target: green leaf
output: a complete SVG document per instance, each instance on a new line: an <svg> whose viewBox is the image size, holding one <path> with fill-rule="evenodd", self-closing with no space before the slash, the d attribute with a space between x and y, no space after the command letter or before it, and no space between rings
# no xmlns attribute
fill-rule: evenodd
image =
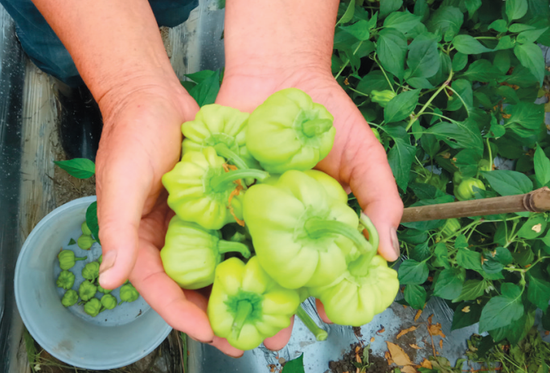
<svg viewBox="0 0 550 373"><path fill-rule="evenodd" d="M505 0L505 11L507 16L510 21L521 18L527 13L528 8L528 4L527 0Z"/></svg>
<svg viewBox="0 0 550 373"><path fill-rule="evenodd" d="M76 241L72 238L71 238L68 244L68 246L70 246L76 244Z"/></svg>
<svg viewBox="0 0 550 373"><path fill-rule="evenodd" d="M405 34L416 26L421 23L421 18L417 16L406 11L407 12L394 12L388 15L383 24L384 27L388 28L392 28L397 30Z"/></svg>
<svg viewBox="0 0 550 373"><path fill-rule="evenodd" d="M483 170L481 173L487 180L492 188L499 194L502 196L524 194L533 190L533 183L527 176L519 172L507 170L496 170L487 172Z"/></svg>
<svg viewBox="0 0 550 373"><path fill-rule="evenodd" d="M522 225L517 234L519 238L533 239L541 235L545 231L547 224L546 219L541 215L533 215Z"/></svg>
<svg viewBox="0 0 550 373"><path fill-rule="evenodd" d="M499 70L501 74L506 74L510 68L511 64L510 58L511 54L510 51L500 51L496 52L495 57L493 61L493 65Z"/></svg>
<svg viewBox="0 0 550 373"><path fill-rule="evenodd" d="M467 80L463 79L459 79L452 82L452 87L456 92L448 102L447 110L454 111L458 110L466 104L465 108L469 114L473 111L473 94L472 83Z"/></svg>
<svg viewBox="0 0 550 373"><path fill-rule="evenodd" d="M502 125L498 124L495 117L491 114L490 131L494 136L494 138L499 138L505 135L506 131L506 128ZM486 137L490 137L492 136L488 136Z"/></svg>
<svg viewBox="0 0 550 373"><path fill-rule="evenodd" d="M384 109L384 119L387 123L398 122L410 116L414 111L418 102L420 92L419 88L414 90L407 91L399 94L390 100Z"/></svg>
<svg viewBox="0 0 550 373"><path fill-rule="evenodd" d="M451 6L441 6L435 11L429 19L426 25L429 31L444 36L446 41L451 41L459 32L464 20L463 18L463 14L459 8Z"/></svg>
<svg viewBox="0 0 550 373"><path fill-rule="evenodd" d="M346 23L352 20L355 12L355 0L351 0L345 12L340 19L336 24L337 27L340 24Z"/></svg>
<svg viewBox="0 0 550 373"><path fill-rule="evenodd" d="M391 168L397 184L402 190L406 190L409 180L409 172L412 166L416 152L416 147L407 143L401 139L396 139L395 144L389 152L388 155L388 161Z"/></svg>
<svg viewBox="0 0 550 373"><path fill-rule="evenodd" d="M359 40L362 41L368 40L370 36L369 27L368 22L365 20L361 20L349 26L341 26L342 29L352 35Z"/></svg>
<svg viewBox="0 0 550 373"><path fill-rule="evenodd" d="M457 72L463 69L467 64L468 60L468 56L459 52L457 52L454 56L452 62L452 67L455 72Z"/></svg>
<svg viewBox="0 0 550 373"><path fill-rule="evenodd" d="M436 74L439 69L440 63L437 42L432 39L428 39L422 35L420 35L412 41L409 47L409 54L407 60L407 64L410 70L409 78L418 77L429 78Z"/></svg>
<svg viewBox="0 0 550 373"><path fill-rule="evenodd" d="M505 125L508 126L513 123L516 123L525 128L536 130L540 129L541 123L544 123L544 106L533 103L527 102L521 102L516 105L509 105L506 109L507 113L511 114L511 117L506 121Z"/></svg>
<svg viewBox="0 0 550 373"><path fill-rule="evenodd" d="M453 319L452 323L451 330L455 330L469 326L474 324L478 322L482 311L482 307L476 303L464 302L458 306L453 315Z"/></svg>
<svg viewBox="0 0 550 373"><path fill-rule="evenodd" d="M398 237L400 241L403 241L412 244L419 244L426 241L428 238L427 232L423 231L419 231L414 229L406 229L405 231L399 232L398 233Z"/></svg>
<svg viewBox="0 0 550 373"><path fill-rule="evenodd" d="M530 44L517 44L514 48L514 53L522 65L530 71L541 85L545 75L545 63L543 54L541 49L535 44L528 43Z"/></svg>
<svg viewBox="0 0 550 373"><path fill-rule="evenodd" d="M521 290L519 286L509 283L503 283L501 287L501 293L502 295L491 298L487 304L483 308L479 323L479 333L506 326L522 317L524 313L524 307L521 301Z"/></svg>
<svg viewBox="0 0 550 373"><path fill-rule="evenodd" d="M521 44L532 43L536 42L542 34L548 30L549 29L547 26L546 28L534 30L529 30L521 32L517 37L517 42Z"/></svg>
<svg viewBox="0 0 550 373"><path fill-rule="evenodd" d="M406 79L407 84L408 84L414 88L419 89L430 89L435 87L430 83L428 79L420 77L413 77L411 78Z"/></svg>
<svg viewBox="0 0 550 373"><path fill-rule="evenodd" d="M480 59L470 64L467 71L461 74L471 81L488 82L491 80L498 78L501 74L497 71L489 61L484 59Z"/></svg>
<svg viewBox="0 0 550 373"><path fill-rule="evenodd" d="M437 73L433 77L429 78L430 83L435 86L439 85L443 83L448 79L452 66L451 58L444 52L440 50L439 53L440 67Z"/></svg>
<svg viewBox="0 0 550 373"><path fill-rule="evenodd" d="M542 273L535 273L531 270L527 272L528 286L528 299L545 313L548 308L550 299L550 283L542 278Z"/></svg>
<svg viewBox="0 0 550 373"><path fill-rule="evenodd" d="M434 295L444 299L452 300L460 296L462 290L463 284L465 277L465 273L464 269L460 268L451 268L449 269L445 269L442 271L440 273L435 284Z"/></svg>
<svg viewBox="0 0 550 373"><path fill-rule="evenodd" d="M97 202L92 202L94 203L90 204L86 211L86 223L91 231L92 233L93 238L99 243L100 243L99 234L98 236L99 230L99 228L97 214Z"/></svg>
<svg viewBox="0 0 550 373"><path fill-rule="evenodd" d="M495 275L500 274L504 268L504 266L501 262L496 259L496 253L493 257L493 252L484 249L483 259L484 259L482 267L482 274Z"/></svg>
<svg viewBox="0 0 550 373"><path fill-rule="evenodd" d="M72 176L81 179L85 179L89 178L95 174L95 164L91 160L84 158L74 158L74 159L62 161L54 161L54 163L62 169L68 172Z"/></svg>
<svg viewBox="0 0 550 373"><path fill-rule="evenodd" d="M407 259L400 264L398 271L398 276L400 284L404 285L413 284L421 285L427 280L429 273L428 265L424 262L418 262L412 259Z"/></svg>
<svg viewBox="0 0 550 373"><path fill-rule="evenodd" d="M485 290L488 286L488 282L484 280L466 280L462 288L461 294L457 298L452 301L454 303L458 302L463 301L475 300L484 294Z"/></svg>
<svg viewBox="0 0 550 373"><path fill-rule="evenodd" d="M390 72L401 80L404 78L404 67L405 57L408 47L406 38L399 30L385 28L379 34L377 49L378 56L383 68Z"/></svg>
<svg viewBox="0 0 550 373"><path fill-rule="evenodd" d="M428 5L426 0L417 0L416 2L415 0L414 10L414 14L420 17L421 17L422 22L426 20L428 17L430 12L429 5Z"/></svg>
<svg viewBox="0 0 550 373"><path fill-rule="evenodd" d="M464 2L469 14L469 18L472 18L475 12L481 7L482 3L482 1L480 0L465 0Z"/></svg>
<svg viewBox="0 0 550 373"><path fill-rule="evenodd" d="M434 253L436 257L436 259L439 265L442 266L447 269L451 268L451 266L448 259L448 252L447 248L444 243L440 242L435 246Z"/></svg>
<svg viewBox="0 0 550 373"><path fill-rule="evenodd" d="M220 74L219 70L214 73L208 77L194 87L188 92L195 100L200 107L205 105L214 103L220 88Z"/></svg>
<svg viewBox="0 0 550 373"><path fill-rule="evenodd" d="M481 255L479 252L471 251L463 248L459 248L457 253L456 260L458 265L466 269L477 270L481 270Z"/></svg>
<svg viewBox="0 0 550 373"><path fill-rule="evenodd" d="M383 74L381 70L376 70L369 73L363 77L357 86L357 90L366 94L370 94L374 90L381 91L391 89L388 82Z"/></svg>
<svg viewBox="0 0 550 373"><path fill-rule="evenodd" d="M550 160L540 146L537 146L534 156L534 166L536 178L538 182L542 185L547 185L550 181Z"/></svg>
<svg viewBox="0 0 550 373"><path fill-rule="evenodd" d="M500 33L505 32L508 30L506 21L502 19L498 19L494 21L487 27L490 29L492 29Z"/></svg>
<svg viewBox="0 0 550 373"><path fill-rule="evenodd" d="M502 247L497 247L494 251L494 259L496 260L505 266L512 263L513 262L513 258L511 253L510 253L509 249Z"/></svg>
<svg viewBox="0 0 550 373"><path fill-rule="evenodd" d="M197 72L189 74L185 74L185 76L192 80L194 82L198 84L199 84L216 73L216 71L208 70L202 70Z"/></svg>
<svg viewBox="0 0 550 373"><path fill-rule="evenodd" d="M403 0L380 0L380 15L382 18L393 12L397 11L403 4Z"/></svg>
<svg viewBox="0 0 550 373"><path fill-rule="evenodd" d="M475 124L468 121L462 122L440 122L425 130L425 133L430 133L434 135L439 139L442 140L450 146L455 149L471 148L479 151L483 151L483 142L479 130Z"/></svg>
<svg viewBox="0 0 550 373"><path fill-rule="evenodd" d="M509 31L514 33L518 33L527 30L534 30L535 28L534 26L525 24L516 23L509 26Z"/></svg>
<svg viewBox="0 0 550 373"><path fill-rule="evenodd" d="M411 258L419 262L421 262L429 258L431 254L431 252L428 245L428 241L425 242L417 245L416 245L410 254Z"/></svg>
<svg viewBox="0 0 550 373"><path fill-rule="evenodd" d="M508 35L503 37L499 40L499 41L497 45L494 49L495 51L511 49L512 48L516 45L515 41Z"/></svg>
<svg viewBox="0 0 550 373"><path fill-rule="evenodd" d="M465 54L478 54L492 51L492 50L484 46L477 40L473 36L461 34L454 37L452 42L454 47L456 48L458 52Z"/></svg>
<svg viewBox="0 0 550 373"><path fill-rule="evenodd" d="M534 310L529 312L525 312L524 315L517 320L506 326L489 331L490 337L494 339L496 343L499 342L506 338L511 345L514 346L526 336L529 331L533 327L535 319L534 314Z"/></svg>
<svg viewBox="0 0 550 373"><path fill-rule="evenodd" d="M507 100L507 102L513 105L519 104L519 97L518 97L516 92L512 87L504 85L500 85L497 89L497 93L502 96Z"/></svg>
<svg viewBox="0 0 550 373"><path fill-rule="evenodd" d="M300 356L295 359L286 362L283 368L281 373L303 373L305 372L303 362L303 352Z"/></svg>
<svg viewBox="0 0 550 373"><path fill-rule="evenodd" d="M422 286L414 284L410 284L405 287L404 293L404 297L408 304L413 308L419 310L423 309L426 302L427 295L426 291Z"/></svg>

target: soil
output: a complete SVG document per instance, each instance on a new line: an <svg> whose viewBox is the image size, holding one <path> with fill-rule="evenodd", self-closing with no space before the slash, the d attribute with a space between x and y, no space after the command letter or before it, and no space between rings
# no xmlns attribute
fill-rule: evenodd
<svg viewBox="0 0 550 373"><path fill-rule="evenodd" d="M336 361L329 361L329 368L331 373L354 373L357 371L357 367L352 363L357 361L357 356L359 356L362 360L364 347L359 343L355 344L351 344L349 352L346 352L340 360ZM388 365L387 361L384 357L372 355L372 350L369 348L369 365L364 372L366 373L392 373L393 369Z"/></svg>

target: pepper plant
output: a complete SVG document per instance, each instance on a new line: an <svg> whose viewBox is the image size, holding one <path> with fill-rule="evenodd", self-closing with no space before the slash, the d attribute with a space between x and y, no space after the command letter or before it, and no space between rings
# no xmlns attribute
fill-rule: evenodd
<svg viewBox="0 0 550 373"><path fill-rule="evenodd" d="M548 93L548 71L540 44L550 46L550 3L546 0L481 1L477 0L383 0L379 2L353 0L341 2L335 34L332 70L338 82L354 101L384 146L405 207L527 193L550 183L550 144L544 120L544 105L534 102ZM457 329L479 322L479 332L488 331L494 342L507 341L514 344L522 340L534 324L536 308L542 309L544 328L550 328L550 233L547 227L550 216L545 213L517 213L402 224L398 232L404 257L398 269L399 280L404 289L404 303L421 310L429 298L435 296L444 299L455 310L452 328Z"/></svg>

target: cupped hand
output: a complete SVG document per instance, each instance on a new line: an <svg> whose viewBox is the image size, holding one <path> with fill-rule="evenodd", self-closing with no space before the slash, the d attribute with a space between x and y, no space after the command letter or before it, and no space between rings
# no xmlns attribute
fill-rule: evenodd
<svg viewBox="0 0 550 373"><path fill-rule="evenodd" d="M336 136L332 152L315 167L338 180L348 192L352 191L366 214L370 217L380 236L379 254L389 261L395 261L399 255L399 245L396 233L403 211L403 204L398 193L397 187L384 150L378 141L357 107L335 80L329 72L319 71L314 68L304 68L299 71L287 73L279 71L273 72L247 73L244 67L235 73L227 70L216 103L233 107L250 113L270 95L279 90L292 87L301 89L310 95L314 102L323 104L335 118ZM289 341L292 325L277 335L265 341L266 347L275 350L282 348ZM318 301L318 312L325 322L329 322L322 306Z"/></svg>
<svg viewBox="0 0 550 373"><path fill-rule="evenodd" d="M123 87L98 100L104 119L104 128L96 160L99 233L103 251L103 259L100 270L100 283L103 288L114 289L129 279L150 306L172 327L185 333L196 340L211 344L230 356L240 356L243 352L230 346L226 340L215 337L206 314L207 299L198 292L183 290L165 274L160 256L169 220L173 214L166 203L167 195L161 183L162 175L172 169L180 157L182 136L180 130L182 122L193 119L199 107L177 81L157 79L151 84L133 84L131 88Z"/></svg>

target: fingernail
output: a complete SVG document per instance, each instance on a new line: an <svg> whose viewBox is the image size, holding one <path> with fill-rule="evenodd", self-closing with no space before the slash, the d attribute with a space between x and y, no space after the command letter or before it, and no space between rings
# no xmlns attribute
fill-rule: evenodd
<svg viewBox="0 0 550 373"><path fill-rule="evenodd" d="M117 254L116 251L108 251L103 257L102 262L100 266L99 273L100 275L109 269L114 266Z"/></svg>
<svg viewBox="0 0 550 373"><path fill-rule="evenodd" d="M212 344L213 343L213 339L209 341L201 341L199 340L200 343L208 344Z"/></svg>
<svg viewBox="0 0 550 373"><path fill-rule="evenodd" d="M390 237L393 248L396 255L396 259L399 257L400 253L400 247L397 235L397 232L395 227L391 227L390 230Z"/></svg>

